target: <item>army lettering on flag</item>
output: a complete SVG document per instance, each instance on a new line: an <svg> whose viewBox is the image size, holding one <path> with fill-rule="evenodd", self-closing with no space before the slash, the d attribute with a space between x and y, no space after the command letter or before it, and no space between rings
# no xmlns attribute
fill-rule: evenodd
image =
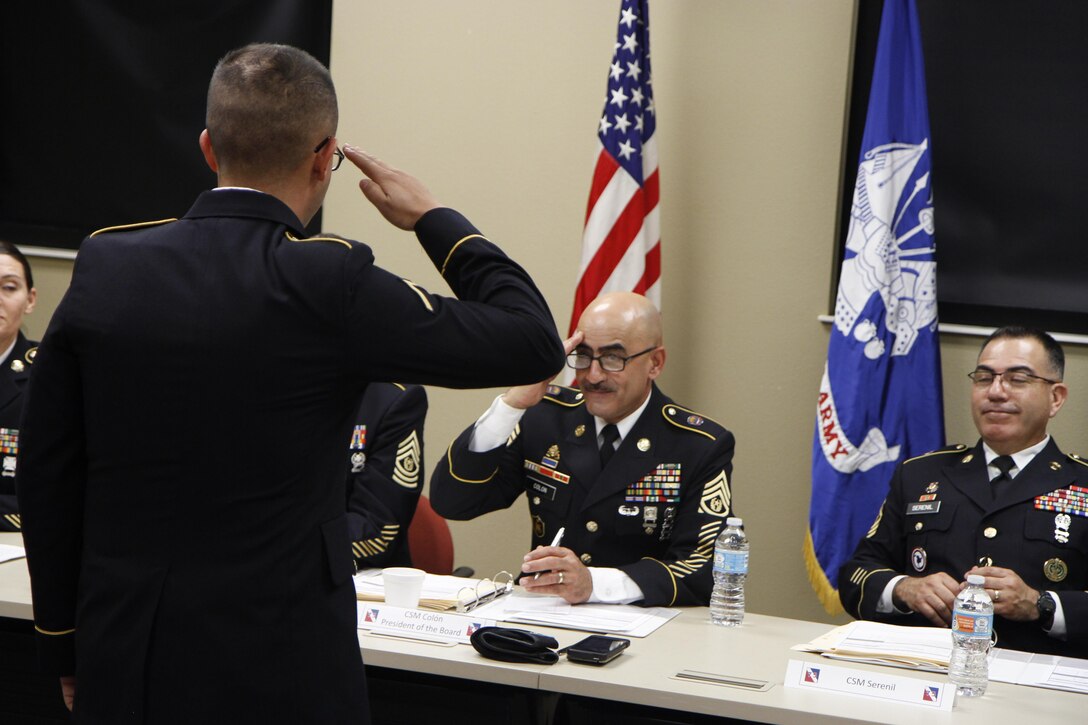
<svg viewBox="0 0 1088 725"><path fill-rule="evenodd" d="M937 317L936 274L930 139L922 51L914 0L885 0L870 95L827 356L817 398L812 470L812 501L804 552L810 581L828 613L842 612L836 588L838 571L876 519L896 463L942 446L944 437Z"/></svg>
<svg viewBox="0 0 1088 725"><path fill-rule="evenodd" d="M658 160L655 132L656 122L650 66L648 0L622 0L615 48L609 68L605 104L598 126L597 160L592 179L583 234L582 258L570 326L572 333L585 307L601 293L613 291L632 291L646 296L660 308L660 246Z"/></svg>

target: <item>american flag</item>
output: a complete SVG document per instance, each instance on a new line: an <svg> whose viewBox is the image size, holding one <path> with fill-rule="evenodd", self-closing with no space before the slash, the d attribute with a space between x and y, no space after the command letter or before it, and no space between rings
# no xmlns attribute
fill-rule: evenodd
<svg viewBox="0 0 1088 725"><path fill-rule="evenodd" d="M648 0L622 0L616 43L609 70L605 105L598 127L599 150L590 191L583 237L583 253L570 327L572 334L584 307L602 293L610 291L632 291L643 294L660 307L660 248L658 155L654 135L656 124L651 79L649 43Z"/></svg>

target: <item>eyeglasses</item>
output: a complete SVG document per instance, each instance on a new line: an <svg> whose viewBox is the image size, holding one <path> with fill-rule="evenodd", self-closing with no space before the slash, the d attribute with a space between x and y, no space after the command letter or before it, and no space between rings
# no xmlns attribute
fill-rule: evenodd
<svg viewBox="0 0 1088 725"><path fill-rule="evenodd" d="M331 171L336 171L342 163L345 157L344 153L337 147L334 150L334 159L331 166ZM328 143L331 140L332 136L326 136L314 149L314 154L319 153Z"/></svg>
<svg viewBox="0 0 1088 725"><path fill-rule="evenodd" d="M657 349L656 345L638 353L627 356L622 356L615 353L606 353L599 356L594 356L587 352L581 351L574 351L567 356L566 362L568 366L576 370L584 370L590 368L593 361L597 361L602 369L607 372L620 372L624 370L628 361Z"/></svg>
<svg viewBox="0 0 1088 725"><path fill-rule="evenodd" d="M987 387L991 386L995 378L1001 378L1002 384L1008 389L1022 389L1036 381L1040 381L1050 384L1056 384L1060 382L1019 370L1007 370L1003 372L998 372L982 369L977 369L967 375L977 387Z"/></svg>

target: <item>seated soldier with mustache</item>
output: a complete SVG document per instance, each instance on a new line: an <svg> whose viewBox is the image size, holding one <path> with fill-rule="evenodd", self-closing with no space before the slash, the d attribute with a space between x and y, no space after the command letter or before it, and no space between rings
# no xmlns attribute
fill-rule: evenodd
<svg viewBox="0 0 1088 725"><path fill-rule="evenodd" d="M1020 327L1002 327L985 340L971 377L971 411L980 439L974 447L951 446L901 463L892 477L889 492L875 523L839 573L839 593L844 608L854 617L905 625L948 626L953 616L954 601L967 574L980 574L994 603L994 627L998 647L1077 657L1088 656L1088 465L1079 455L1063 453L1046 430L1069 394L1064 381L1064 353L1060 345L1044 331Z"/></svg>
<svg viewBox="0 0 1088 725"><path fill-rule="evenodd" d="M467 520L510 505L524 492L530 501L533 549L523 557L521 584L530 591L561 596L569 602L635 603L646 606L708 604L711 592L714 543L727 516L732 516L730 482L735 437L721 425L670 400L653 383L666 364L660 313L647 298L631 293L612 293L600 296L585 309L574 335L566 341L567 364L575 370L579 390L543 383L512 388L497 398L489 410L455 440L432 475L430 492L433 508L448 519ZM560 545L551 545L561 527L565 531Z"/></svg>

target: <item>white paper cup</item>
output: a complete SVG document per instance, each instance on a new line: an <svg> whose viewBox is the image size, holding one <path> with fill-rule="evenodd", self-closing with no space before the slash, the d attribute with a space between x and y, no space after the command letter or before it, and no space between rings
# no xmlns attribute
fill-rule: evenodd
<svg viewBox="0 0 1088 725"><path fill-rule="evenodd" d="M385 597L385 603L394 606L406 608L414 608L418 606L425 575L424 571L420 569L404 567L393 567L384 569L382 574Z"/></svg>

